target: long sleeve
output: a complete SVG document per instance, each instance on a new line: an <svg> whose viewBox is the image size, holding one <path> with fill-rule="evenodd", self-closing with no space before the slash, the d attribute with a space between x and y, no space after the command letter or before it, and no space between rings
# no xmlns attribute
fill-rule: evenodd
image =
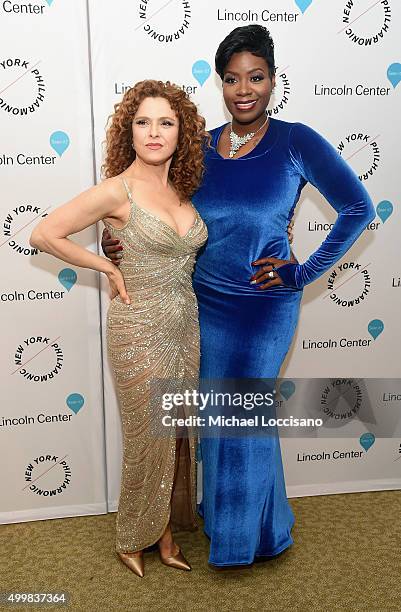
<svg viewBox="0 0 401 612"><path fill-rule="evenodd" d="M277 268L278 273L285 285L299 289L315 280L334 265L347 251L360 235L368 223L374 219L375 211L368 193L357 176L332 145L316 132L307 126L296 122L289 133L289 149L292 163L305 181L314 185L336 211L338 216L331 230L319 248L302 264L286 264Z"/></svg>

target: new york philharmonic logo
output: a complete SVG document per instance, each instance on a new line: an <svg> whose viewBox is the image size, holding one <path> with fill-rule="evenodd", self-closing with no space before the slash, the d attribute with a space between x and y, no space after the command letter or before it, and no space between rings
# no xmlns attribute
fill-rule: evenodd
<svg viewBox="0 0 401 612"><path fill-rule="evenodd" d="M267 111L268 116L276 115L280 113L288 103L290 94L291 93L290 84L287 74L288 66L284 70L278 69L276 75L276 86L272 94L270 102Z"/></svg>
<svg viewBox="0 0 401 612"><path fill-rule="evenodd" d="M0 60L0 109L9 115L20 116L25 116L35 112L41 107L44 101L45 87L44 80L38 68L40 60L33 64L28 60L21 58L6 58Z"/></svg>
<svg viewBox="0 0 401 612"><path fill-rule="evenodd" d="M371 278L367 269L368 265L364 266L356 262L344 262L333 268L328 278L327 287L329 293L325 295L323 299L329 298L335 305L341 308L351 308L357 306L365 301L371 289Z"/></svg>
<svg viewBox="0 0 401 612"><path fill-rule="evenodd" d="M67 455L61 458L53 454L43 454L33 459L25 468L24 479L27 484L23 487L23 491L30 491L37 495L44 497L52 497L64 493L71 482L71 469L66 460Z"/></svg>
<svg viewBox="0 0 401 612"><path fill-rule="evenodd" d="M29 245L29 237L32 229L32 225L35 221L39 222L40 218L46 217L48 213L45 211L49 210L50 206L44 210L39 206L30 204L21 204L12 209L3 220L1 231L2 235L2 239L0 239L0 248L8 245L15 253L26 256L38 255L38 249L34 248Z"/></svg>
<svg viewBox="0 0 401 612"><path fill-rule="evenodd" d="M62 349L60 343L60 336L52 340L48 337L44 336L33 336L25 339L16 349L13 357L16 368L11 372L12 376L18 373L28 381L39 382L46 382L52 380L62 369L64 358Z"/></svg>
<svg viewBox="0 0 401 612"><path fill-rule="evenodd" d="M370 46L381 42L385 35L389 30L392 17L391 6L391 0L359 0L345 0L342 11L341 18L343 26L338 33L347 36L350 41L359 46Z"/></svg>
<svg viewBox="0 0 401 612"><path fill-rule="evenodd" d="M363 397L362 389L358 381L351 379L333 379L324 388L320 397L320 411L329 418L338 421L344 421L352 419L357 415L362 405Z"/></svg>
<svg viewBox="0 0 401 612"><path fill-rule="evenodd" d="M354 159L364 168L362 171L357 171L360 181L365 181L369 179L378 168L380 160L380 151L377 140L380 134L373 137L367 133L355 132L347 135L338 145L337 149L340 154L347 161Z"/></svg>
<svg viewBox="0 0 401 612"><path fill-rule="evenodd" d="M153 40L160 43L172 43L183 37L191 25L191 4L189 0L140 0L138 10L139 24L136 30L141 29Z"/></svg>

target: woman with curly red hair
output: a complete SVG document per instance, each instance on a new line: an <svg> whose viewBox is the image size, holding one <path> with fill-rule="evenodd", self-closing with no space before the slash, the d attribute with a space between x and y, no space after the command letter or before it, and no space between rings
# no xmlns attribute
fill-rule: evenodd
<svg viewBox="0 0 401 612"><path fill-rule="evenodd" d="M195 381L199 370L199 334L197 305L191 281L196 254L207 238L206 226L189 199L200 185L203 172L203 144L207 137L203 118L198 115L196 107L182 90L168 82L148 80L139 83L128 91L115 109L107 135L107 149L103 172L105 180L77 196L42 220L32 233L30 244L73 265L92 269L106 274L111 286L112 298L107 317L107 340L109 357L115 377L123 430L123 457L121 490L116 525L117 531L116 548L121 560L138 576L144 576L143 550L158 542L162 563L185 571L191 569L172 537L172 529L196 529L195 468L195 433L189 427L182 438L174 427L157 436L158 415L151 401L151 383L155 381ZM102 219L111 235L121 241L125 254L120 269L104 258L67 239L70 235L80 231Z"/></svg>

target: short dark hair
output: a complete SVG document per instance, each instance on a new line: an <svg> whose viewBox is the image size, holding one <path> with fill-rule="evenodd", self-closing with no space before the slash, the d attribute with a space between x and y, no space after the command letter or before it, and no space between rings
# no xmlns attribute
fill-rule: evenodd
<svg viewBox="0 0 401 612"><path fill-rule="evenodd" d="M215 58L215 68L221 79L223 79L225 69L233 54L245 51L249 51L253 55L264 58L268 66L270 78L275 75L274 50L274 44L271 36L269 32L264 26L254 24L246 26L238 27L231 31L218 47Z"/></svg>

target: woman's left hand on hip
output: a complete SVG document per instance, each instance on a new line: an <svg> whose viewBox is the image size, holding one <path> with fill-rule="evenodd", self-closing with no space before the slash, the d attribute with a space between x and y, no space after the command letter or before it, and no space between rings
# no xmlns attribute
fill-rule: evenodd
<svg viewBox="0 0 401 612"><path fill-rule="evenodd" d="M279 268L283 265L293 263L298 263L298 262L291 250L291 259L289 260L281 259L273 257L266 257L258 259L252 262L252 266L261 266L259 270L255 274L251 276L250 283L257 285L257 288L261 290L270 288L271 287L284 284L279 275ZM268 281L263 284L259 284L265 281Z"/></svg>

